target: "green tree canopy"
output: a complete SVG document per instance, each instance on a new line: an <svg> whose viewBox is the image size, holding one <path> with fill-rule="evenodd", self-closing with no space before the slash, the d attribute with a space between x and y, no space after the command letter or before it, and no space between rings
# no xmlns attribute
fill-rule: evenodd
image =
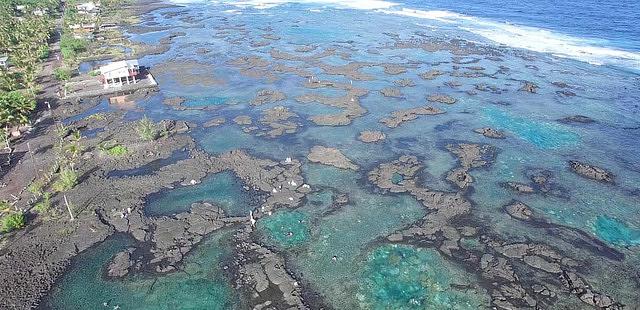
<svg viewBox="0 0 640 310"><path fill-rule="evenodd" d="M28 123L28 118L30 114L36 107L36 100L18 91L8 92L0 93L0 126L4 127Z"/></svg>

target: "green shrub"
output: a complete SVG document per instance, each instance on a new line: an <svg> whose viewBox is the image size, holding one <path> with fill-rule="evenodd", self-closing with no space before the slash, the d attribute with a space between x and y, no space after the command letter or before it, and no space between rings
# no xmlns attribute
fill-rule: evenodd
<svg viewBox="0 0 640 310"><path fill-rule="evenodd" d="M63 35L60 42L60 48L63 58L68 59L75 59L80 52L86 51L88 44L87 40L75 38L71 36L67 35Z"/></svg>
<svg viewBox="0 0 640 310"><path fill-rule="evenodd" d="M44 185L42 181L36 180L30 184L27 189L27 190L35 196L40 196L42 193L43 185Z"/></svg>
<svg viewBox="0 0 640 310"><path fill-rule="evenodd" d="M14 230L23 228L26 224L26 218L23 212L17 212L19 213L15 213L5 216L2 220L2 231L5 232L9 232Z"/></svg>
<svg viewBox="0 0 640 310"><path fill-rule="evenodd" d="M41 201L35 204L34 208L37 212L41 214L46 212L50 209L51 205L50 198L50 193L46 192L47 193L44 193Z"/></svg>
<svg viewBox="0 0 640 310"><path fill-rule="evenodd" d="M76 185L78 181L78 177L76 172L69 168L63 168L58 175L58 179L54 182L52 186L54 190L60 192L67 191L71 189Z"/></svg>
<svg viewBox="0 0 640 310"><path fill-rule="evenodd" d="M36 108L36 102L33 98L29 97L18 91L8 92L0 93L0 127L10 126L20 124L24 124L28 123L30 113Z"/></svg>
<svg viewBox="0 0 640 310"><path fill-rule="evenodd" d="M10 211L10 209L11 205L5 200L0 200L0 212L5 212Z"/></svg>
<svg viewBox="0 0 640 310"><path fill-rule="evenodd" d="M42 60L46 60L49 57L50 53L50 49L48 45L46 44L45 44L41 46L39 50L40 56L38 57Z"/></svg>
<svg viewBox="0 0 640 310"><path fill-rule="evenodd" d="M61 81L66 81L70 79L71 77L71 72L69 69L61 67L54 69L54 74L55 78Z"/></svg>
<svg viewBox="0 0 640 310"><path fill-rule="evenodd" d="M124 155L128 153L128 149L124 146L119 144L116 145L106 149L105 150L106 153L111 156L120 156Z"/></svg>
<svg viewBox="0 0 640 310"><path fill-rule="evenodd" d="M100 71L98 70L93 70L88 73L89 75L90 76L95 77L99 75L100 75Z"/></svg>
<svg viewBox="0 0 640 310"><path fill-rule="evenodd" d="M102 113L97 113L90 115L86 118L89 120L101 121L106 119L106 116Z"/></svg>
<svg viewBox="0 0 640 310"><path fill-rule="evenodd" d="M146 116L139 121L138 122L136 126L136 130L138 133L141 139L147 141L151 141L157 139L158 135L157 129L155 124L147 117Z"/></svg>

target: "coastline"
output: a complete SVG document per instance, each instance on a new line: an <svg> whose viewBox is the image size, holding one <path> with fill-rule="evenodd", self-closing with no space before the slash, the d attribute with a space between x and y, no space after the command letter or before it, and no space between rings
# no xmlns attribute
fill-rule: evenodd
<svg viewBox="0 0 640 310"><path fill-rule="evenodd" d="M307 228L343 212L363 208L362 193L393 199L413 199L422 212L420 216L388 213L396 228L374 226L377 237L367 241L358 259L377 261L375 248L391 247L419 253L426 248L479 280L475 283L453 283L452 287L481 292L485 298L477 302L501 308L550 306L560 298L572 298L566 304L617 309L624 306L624 301L591 277L591 263L577 257L586 252L597 261L623 266L629 251L601 241L592 232L559 222L529 202L531 196L568 201L573 193L557 177L565 172L585 182L633 191L617 170L600 167L598 161L566 150L559 170L531 169L517 179L497 183L501 192L516 197L498 207L507 224L520 223L530 231L552 231L557 241L543 242L539 236L532 238L509 235L474 216L480 207L475 190L489 183L482 174L505 163L497 159L513 140L548 149L580 142L577 135L560 142L522 138L531 127L511 128L494 119L490 127L460 124L468 102L506 93L526 103L548 94L567 100L584 90L554 81L551 87L538 76L512 73L503 58L512 57L533 62L531 55L457 39L433 38L417 32L410 40L388 32L389 41L379 48L382 52L419 50L437 54L451 53L451 60L397 58L398 62L353 60L358 47L354 42L341 42L323 47L297 44L287 51L274 46L283 41L275 30L262 27L263 34L251 41L246 25L230 22L218 24L208 36L235 46L246 44L262 51L262 56L240 56L224 63L246 78L264 79L271 88L248 89L253 97L244 100L252 110L238 108L213 118L209 114L193 120L149 113L135 103L151 100L171 112L217 112L222 104L234 107L233 99L206 98L216 104L198 106L189 98L175 95L175 89L214 88L231 85L216 71L218 63L180 59L181 53L159 62L151 70L174 85L159 96L155 90L138 90L127 98L133 107L93 112L108 99L99 97L60 101L42 98L52 104L52 111L38 111L40 117L31 135L25 136L16 149L32 148L7 177L12 187L0 188L0 193L18 193L21 206L29 207L33 199L24 188L35 178L26 173L33 171L36 176L51 164L57 141L73 142L74 128L83 133L78 185L51 198L55 211L30 217L28 227L4 237L0 257L0 295L0 309L46 308L40 302L70 269L78 254L91 250L115 234L128 234L134 243L108 261L103 277L116 281L133 274L160 275L181 273L184 260L216 233L233 229L231 259L224 262L226 277L250 307L305 308L329 308L336 297L323 295L320 286L302 275L311 268L299 266L295 245L275 242L263 223L272 216L306 207L311 195L330 188L333 192L328 207L310 223L296 217L293 221ZM214 202L195 201L182 211L156 217L144 212L150 195L174 189L196 188L212 175L226 172L234 173L253 202L251 213L230 215ZM231 126L252 139L280 143L300 133L307 144L291 146L282 158L248 148L211 152L202 140L192 136L193 131ZM138 23L127 26L135 34L166 30L156 44L132 43L130 58L166 54L177 40L179 49L198 45L180 42L187 33ZM534 128L545 136L562 137L561 129L598 123L587 116L570 115ZM310 181L322 179L306 170L310 165L329 175L353 175L363 191L351 196L339 180L326 189ZM143 0L119 10L127 10L139 22L155 10L182 6L151 0ZM316 126L328 132L347 125L357 128L352 137L313 137L308 127ZM420 127L432 126L438 137L424 143L410 136L398 138L398 131L419 132ZM447 161L432 176L429 159L416 151L423 148L435 149ZM304 91L292 94L279 91L282 76L296 78ZM362 86L384 72L396 88L373 89ZM441 85L410 105L416 84L435 82ZM198 56L211 61L222 54L200 47ZM199 17L186 14L179 21L193 21L187 27L200 30ZM330 267L343 262L339 253L322 257ZM141 133L144 120L153 131L153 139L146 139ZM460 125L468 136L448 136L449 130ZM57 120L69 123L61 136L55 131ZM506 75L507 85L485 84ZM503 105L486 99L484 111ZM320 115L305 110L312 106L321 108ZM443 188L428 184L423 178L444 184ZM573 242L577 244L573 250L558 246ZM290 103L304 105L302 109L291 108ZM393 149L393 154L372 154ZM527 124L525 120L515 119L512 123ZM127 55L112 55L115 61ZM440 70L442 63L451 69Z"/></svg>

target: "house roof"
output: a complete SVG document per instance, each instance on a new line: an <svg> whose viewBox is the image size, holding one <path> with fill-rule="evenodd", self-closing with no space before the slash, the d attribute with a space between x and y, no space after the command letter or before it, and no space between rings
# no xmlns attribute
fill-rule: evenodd
<svg viewBox="0 0 640 310"><path fill-rule="evenodd" d="M8 60L8 56L2 55L0 55L0 61L5 62Z"/></svg>
<svg viewBox="0 0 640 310"><path fill-rule="evenodd" d="M119 61L110 63L106 65L100 67L99 70L101 74L106 76L110 73L119 70L123 70L123 69L127 70L131 68L139 66L138 60L122 60L124 61Z"/></svg>
<svg viewBox="0 0 640 310"><path fill-rule="evenodd" d="M76 9L80 10L91 11L98 8L99 5L96 4L92 2L88 2L84 3L78 4L76 6Z"/></svg>

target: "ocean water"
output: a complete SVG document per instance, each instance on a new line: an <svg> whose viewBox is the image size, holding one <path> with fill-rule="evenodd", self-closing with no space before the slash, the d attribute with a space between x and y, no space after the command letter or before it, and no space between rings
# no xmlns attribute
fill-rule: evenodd
<svg viewBox="0 0 640 310"><path fill-rule="evenodd" d="M207 1L179 0L181 7L156 10L143 16L144 23L154 22L187 34L174 39L168 53L143 57L140 62L157 69L170 64L197 63L190 82L173 70L159 71L160 93L138 102L139 109L126 113L129 120L146 115L156 120L167 119L187 120L197 126L189 133L203 150L213 155L240 148L255 156L277 160L293 157L303 162L302 175L313 190L299 208L280 210L258 221L253 238L286 258L288 270L334 309L474 309L491 307L490 293L477 268L451 258L426 242L407 241L399 245L388 242L385 237L420 220L428 211L408 194L381 193L366 177L376 166L404 155L416 155L424 167L418 174L420 186L451 192L460 190L445 179L449 171L459 164L445 146L461 142L494 145L496 159L485 167L470 170L474 182L464 196L472 202L472 211L459 225L469 225L508 242L541 242L576 260L591 264L579 272L592 286L633 309L640 303L634 278L640 262L640 74L639 2L627 0L618 2L566 1L561 3L539 0L525 4L514 1L476 0L472 1L288 0ZM79 256L46 300L51 305L68 304L82 310L155 279L164 283L162 293L189 300L188 305L172 305L174 309L210 309L216 300L219 308L233 308L243 297L229 290L230 280L213 265L234 252L230 242L206 241L185 261L191 275L134 275L123 280L105 280L100 273L111 256L129 243L113 239ZM221 205L229 215L242 216L260 206L230 171L208 176L198 185L168 189L149 196L144 207L150 217L187 211L192 202L209 201ZM314 102L300 103L295 98L309 93L336 98L348 94L343 88L305 88L311 78L269 69L260 76L232 64L236 58L258 56L267 62L295 68L313 75L313 79L342 83L370 91L357 99L365 112L344 126L319 126L311 117L340 113L343 109ZM510 218L502 207L514 200L523 201L552 227L595 239L625 255L623 261L612 261L597 252L590 252L563 235ZM308 162L305 156L314 144L337 148L360 168L356 172ZM289 119L297 125L296 131L274 138L258 134L269 129L259 121L267 110L281 105L296 115ZM427 105L442 109L446 114L420 116L393 129L379 122L395 111ZM609 170L616 177L612 185L576 175L569 167L570 160L583 161ZM550 177L550 191L524 194L505 187L504 182L531 184L533 172L545 171ZM396 46L397 42L440 42L458 38L485 48L468 53L449 45L432 49ZM248 104L262 88L284 92L286 99L257 107ZM367 63L358 71L367 78L333 74L322 69L322 65L341 66L358 62ZM163 301L155 292L137 293L122 305L134 310L144 301ZM381 130L387 138L377 143L365 143L356 139L361 131ZM338 52L314 59L278 59L273 50L301 57L319 54L330 48ZM504 131L506 139L489 139L473 131L484 126ZM557 302L565 308L577 309L587 307L573 295L563 295ZM167 31L141 35L131 34L131 39L154 45ZM454 105L426 101L427 96L441 93L457 99ZM161 102L168 97L184 97L187 110L175 109ZM386 74L380 63L405 65L406 72ZM459 242L484 253L480 238L468 237ZM398 98L385 97L379 90L397 86L402 95ZM206 128L203 123L217 116L227 119L224 125ZM251 116L253 128L232 122L239 115ZM561 121L577 114L593 119L590 123ZM80 117L112 109L106 101ZM525 81L537 84L536 93L519 91ZM444 74L425 80L419 74L438 69ZM394 82L401 78L414 80L415 86L399 87ZM103 291L102 295L88 296L87 285ZM349 198L345 204L333 203L340 194ZM402 183L402 176L393 175L391 182ZM232 239L214 234L212 240Z"/></svg>

